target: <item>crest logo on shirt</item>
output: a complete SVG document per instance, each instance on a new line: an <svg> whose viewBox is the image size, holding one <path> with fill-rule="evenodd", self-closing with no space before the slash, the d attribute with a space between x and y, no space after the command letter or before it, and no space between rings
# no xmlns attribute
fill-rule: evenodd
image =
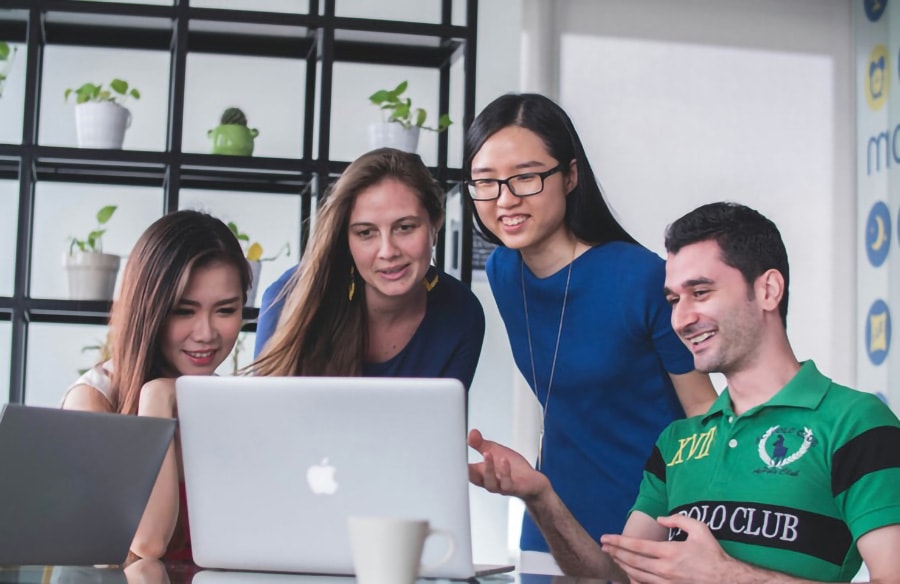
<svg viewBox="0 0 900 584"><path fill-rule="evenodd" d="M803 457L817 441L812 430L808 427L798 428L783 428L777 425L768 429L761 437L758 444L758 455L767 467L754 472L761 472L796 475L798 472L785 468Z"/></svg>

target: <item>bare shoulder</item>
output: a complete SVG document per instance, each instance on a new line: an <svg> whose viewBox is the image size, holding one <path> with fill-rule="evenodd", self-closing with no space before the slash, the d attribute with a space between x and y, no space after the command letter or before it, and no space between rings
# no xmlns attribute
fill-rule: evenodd
<svg viewBox="0 0 900 584"><path fill-rule="evenodd" d="M148 399L173 404L175 397L175 379L169 378L157 378L147 382L142 386L140 395L141 402Z"/></svg>
<svg viewBox="0 0 900 584"><path fill-rule="evenodd" d="M139 400L138 415L144 415L160 417L177 417L177 411L175 397L175 380L171 378L158 378L147 382L141 388Z"/></svg>
<svg viewBox="0 0 900 584"><path fill-rule="evenodd" d="M102 393L92 386L85 384L80 384L73 387L69 392L62 405L63 409L102 412L113 412L112 405Z"/></svg>
<svg viewBox="0 0 900 584"><path fill-rule="evenodd" d="M143 384L141 391L143 392L147 391L170 392L175 390L175 378L155 378Z"/></svg>

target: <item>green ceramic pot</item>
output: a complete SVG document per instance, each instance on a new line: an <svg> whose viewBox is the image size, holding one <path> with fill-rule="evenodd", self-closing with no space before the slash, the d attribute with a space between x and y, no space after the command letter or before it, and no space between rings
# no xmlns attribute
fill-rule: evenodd
<svg viewBox="0 0 900 584"><path fill-rule="evenodd" d="M257 129L251 129L243 125L227 124L223 124L208 132L208 136L211 140L211 150L213 154L235 155L248 156L252 155L254 147L254 139L259 133Z"/></svg>

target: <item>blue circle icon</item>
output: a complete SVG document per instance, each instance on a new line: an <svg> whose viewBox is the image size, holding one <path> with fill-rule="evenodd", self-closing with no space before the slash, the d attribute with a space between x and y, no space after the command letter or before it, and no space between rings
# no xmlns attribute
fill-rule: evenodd
<svg viewBox="0 0 900 584"><path fill-rule="evenodd" d="M872 22L877 22L881 17L886 7L888 0L864 0L864 7L867 18Z"/></svg>
<svg viewBox="0 0 900 584"><path fill-rule="evenodd" d="M865 229L865 243L867 256L871 264L875 267L881 266L887 257L890 248L892 231L892 224L888 207L884 202L880 201L874 204L869 213Z"/></svg>
<svg viewBox="0 0 900 584"><path fill-rule="evenodd" d="M889 308L883 300L877 299L871 306L866 317L865 334L866 351L871 362L877 366L882 364L886 358L890 349L891 333L891 322Z"/></svg>

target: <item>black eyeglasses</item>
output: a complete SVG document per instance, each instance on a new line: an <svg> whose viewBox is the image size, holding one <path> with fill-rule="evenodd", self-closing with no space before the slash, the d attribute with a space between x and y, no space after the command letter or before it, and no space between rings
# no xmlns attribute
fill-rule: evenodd
<svg viewBox="0 0 900 584"><path fill-rule="evenodd" d="M511 176L505 179L484 178L480 179L468 179L464 181L471 199L478 201L494 200L500 197L502 185L506 185L511 193L518 197L526 197L541 193L544 188L544 182L546 178L562 170L564 165L560 164L547 171L535 173L527 173Z"/></svg>

